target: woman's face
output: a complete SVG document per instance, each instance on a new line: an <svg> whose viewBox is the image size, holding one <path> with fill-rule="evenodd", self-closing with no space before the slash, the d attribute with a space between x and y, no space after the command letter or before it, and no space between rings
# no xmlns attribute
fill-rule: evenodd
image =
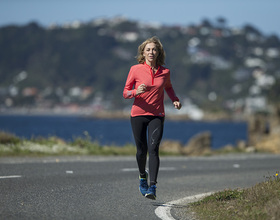
<svg viewBox="0 0 280 220"><path fill-rule="evenodd" d="M144 58L145 56L145 60L147 64L156 64L156 60L158 55L158 51L155 43L148 43L145 47L143 53Z"/></svg>

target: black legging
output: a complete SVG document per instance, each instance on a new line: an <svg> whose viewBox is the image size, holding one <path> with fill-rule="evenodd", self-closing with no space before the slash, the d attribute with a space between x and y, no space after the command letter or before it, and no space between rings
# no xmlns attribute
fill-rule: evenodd
<svg viewBox="0 0 280 220"><path fill-rule="evenodd" d="M159 157L159 146L162 138L164 123L164 117L150 116L139 116L135 117L131 117L131 124L137 149L136 158L140 174L144 174L146 165L147 156L147 152L149 152L149 164L150 184L153 185L157 183L157 178L159 167L160 162ZM148 131L148 140L147 137L147 129Z"/></svg>

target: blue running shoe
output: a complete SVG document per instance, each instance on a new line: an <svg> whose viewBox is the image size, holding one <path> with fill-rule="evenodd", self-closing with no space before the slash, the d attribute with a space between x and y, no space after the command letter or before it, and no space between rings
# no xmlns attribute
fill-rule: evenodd
<svg viewBox="0 0 280 220"><path fill-rule="evenodd" d="M139 189L142 195L145 196L147 192L149 187L148 184L148 173L149 172L145 171L146 175L146 178L141 178L139 177L140 180Z"/></svg>
<svg viewBox="0 0 280 220"><path fill-rule="evenodd" d="M145 193L145 197L153 200L156 200L156 185L152 185L148 190L146 194Z"/></svg>

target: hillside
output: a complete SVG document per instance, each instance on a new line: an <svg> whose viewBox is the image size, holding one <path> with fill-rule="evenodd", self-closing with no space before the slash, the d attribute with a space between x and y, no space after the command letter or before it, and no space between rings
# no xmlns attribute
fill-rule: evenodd
<svg viewBox="0 0 280 220"><path fill-rule="evenodd" d="M130 66L136 63L135 57L138 45L147 38L156 35L161 39L167 54L166 65L171 71L173 84L178 95L185 104L194 104L200 108L215 111L225 110L230 112L239 111L246 111L250 112L267 110L267 104L277 104L277 97L280 92L280 41L278 35L266 36L249 24L239 29L228 26L224 18L214 22L204 20L200 24L187 26L168 26L145 24L121 18L97 19L87 23L74 22L63 26L40 27L36 22L23 26L6 26L0 28L0 95L1 109L6 109L20 107L31 107L54 108L58 106L76 104L80 106L89 106L96 110L111 109L122 109L132 103L122 98L122 91Z"/></svg>

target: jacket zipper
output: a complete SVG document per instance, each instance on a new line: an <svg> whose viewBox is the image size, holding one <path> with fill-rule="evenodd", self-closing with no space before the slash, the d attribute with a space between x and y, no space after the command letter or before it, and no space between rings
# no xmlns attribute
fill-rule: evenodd
<svg viewBox="0 0 280 220"><path fill-rule="evenodd" d="M152 80L152 85L154 85L154 78L155 76L158 72L160 68L160 65L158 68L156 72L154 73L156 74L153 74L153 70L152 69L149 65L145 63L148 67L149 67Z"/></svg>

